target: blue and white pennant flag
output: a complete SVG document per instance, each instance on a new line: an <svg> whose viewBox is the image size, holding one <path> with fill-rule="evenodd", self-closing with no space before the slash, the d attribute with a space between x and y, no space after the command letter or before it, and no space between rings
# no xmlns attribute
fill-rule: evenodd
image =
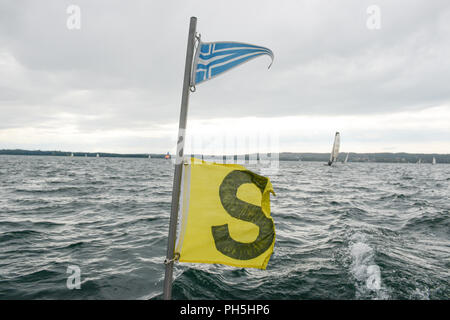
<svg viewBox="0 0 450 320"><path fill-rule="evenodd" d="M262 55L269 55L271 58L270 68L274 58L273 52L269 49L264 47L243 43L233 42L214 42L204 43L199 41L199 44L195 55L193 69L193 74L191 78L191 85L195 85L215 77L218 75L252 59Z"/></svg>

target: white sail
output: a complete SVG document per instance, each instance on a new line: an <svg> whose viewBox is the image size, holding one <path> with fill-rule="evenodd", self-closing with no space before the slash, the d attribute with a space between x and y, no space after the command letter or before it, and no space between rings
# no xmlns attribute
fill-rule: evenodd
<svg viewBox="0 0 450 320"><path fill-rule="evenodd" d="M331 163L336 161L339 153L340 141L340 136L339 132L336 132L334 141L332 150L330 156L329 164L331 165Z"/></svg>
<svg viewBox="0 0 450 320"><path fill-rule="evenodd" d="M344 163L347 163L349 155L349 154L348 152L344 161Z"/></svg>
<svg viewBox="0 0 450 320"><path fill-rule="evenodd" d="M434 156L433 158L432 163L434 166L436 164L436 160Z"/></svg>

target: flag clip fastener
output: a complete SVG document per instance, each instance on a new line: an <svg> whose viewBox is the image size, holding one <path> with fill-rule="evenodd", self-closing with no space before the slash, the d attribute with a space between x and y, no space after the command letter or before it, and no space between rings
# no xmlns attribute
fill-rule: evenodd
<svg viewBox="0 0 450 320"><path fill-rule="evenodd" d="M175 253L173 258L168 260L167 257L164 261L165 266L166 265L172 263L172 262L176 262L178 261L180 257L180 253L177 252Z"/></svg>

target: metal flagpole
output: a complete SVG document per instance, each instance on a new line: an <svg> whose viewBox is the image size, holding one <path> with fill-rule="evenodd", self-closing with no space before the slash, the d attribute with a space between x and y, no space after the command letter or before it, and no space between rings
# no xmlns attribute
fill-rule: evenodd
<svg viewBox="0 0 450 320"><path fill-rule="evenodd" d="M183 154L188 105L190 89L190 84L194 51L194 44L197 20L197 17L191 17L190 20L186 57L182 96L179 124L179 129L177 143L177 148L173 187L169 228L167 251L165 263L165 274L163 294L163 298L167 300L171 299L174 256L177 223L179 204L180 189L182 174Z"/></svg>

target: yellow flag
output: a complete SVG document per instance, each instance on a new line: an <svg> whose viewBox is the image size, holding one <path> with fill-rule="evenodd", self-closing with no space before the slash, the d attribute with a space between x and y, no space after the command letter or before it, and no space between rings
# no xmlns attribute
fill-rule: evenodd
<svg viewBox="0 0 450 320"><path fill-rule="evenodd" d="M205 263L217 263L240 267L249 267L265 269L272 253L275 241L275 229L273 220L270 215L270 193L274 194L271 182L268 178L256 174L239 165L233 164L217 164L196 159L192 159L191 163L183 165L180 199L180 205L176 251L180 255L178 260L182 262Z"/></svg>

